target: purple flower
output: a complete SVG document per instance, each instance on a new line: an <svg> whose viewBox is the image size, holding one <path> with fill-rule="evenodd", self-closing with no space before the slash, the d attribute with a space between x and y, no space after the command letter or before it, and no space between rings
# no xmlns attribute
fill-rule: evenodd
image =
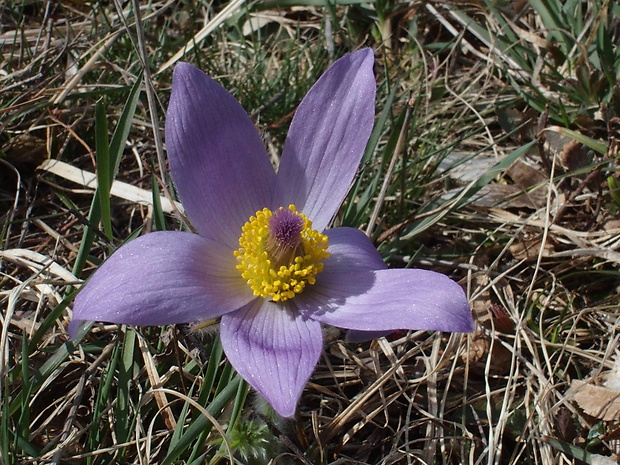
<svg viewBox="0 0 620 465"><path fill-rule="evenodd" d="M413 269L388 269L368 238L357 229L343 227L326 230L350 187L373 126L375 89L372 50L366 49L342 57L320 78L301 103L292 122L276 175L257 130L243 108L224 88L192 65L181 63L175 69L166 125L166 139L171 172L186 212L199 234L180 232L154 232L123 245L95 273L75 299L73 329L83 320L104 321L135 325L159 325L220 319L222 347L233 366L282 416L293 416L297 402L323 348L321 323L359 331L385 331L408 329L467 332L474 327L464 290L444 275L429 271Z"/></svg>

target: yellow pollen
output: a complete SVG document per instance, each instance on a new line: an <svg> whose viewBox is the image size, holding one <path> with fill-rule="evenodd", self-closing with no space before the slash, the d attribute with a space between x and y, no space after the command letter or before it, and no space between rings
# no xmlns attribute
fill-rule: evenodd
<svg viewBox="0 0 620 465"><path fill-rule="evenodd" d="M293 204L287 207L281 207L273 212L267 208L259 211L244 224L239 241L240 248L234 252L239 264L236 266L253 291L254 295L280 302L290 299L302 292L307 284L311 285L315 283L315 276L323 270L323 260L331 255L326 250L328 246L328 237L311 228L313 223L303 214L298 212Z"/></svg>

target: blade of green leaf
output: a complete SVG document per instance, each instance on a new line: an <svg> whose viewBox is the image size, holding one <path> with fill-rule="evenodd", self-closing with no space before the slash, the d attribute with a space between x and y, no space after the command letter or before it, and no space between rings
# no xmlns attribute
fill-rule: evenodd
<svg viewBox="0 0 620 465"><path fill-rule="evenodd" d="M443 201L443 205L430 204L429 210L439 209L437 213L428 217L413 225L401 238L401 240L406 240L410 239L436 223L450 212L458 209L468 204L476 193L486 185L492 181L497 175L502 173L513 163L528 152L538 141L532 141L514 151L492 167L479 178L465 187L449 201Z"/></svg>
<svg viewBox="0 0 620 465"><path fill-rule="evenodd" d="M140 93L139 91L141 82L139 79L132 88L112 138L109 148L110 157L114 164L114 169L109 170L115 176L120 160L121 147L125 146ZM101 218L100 194L97 188L92 200L88 218L89 224L85 226L78 252L72 272L76 277L80 278L93 242L95 238L95 234L92 228L97 227Z"/></svg>
<svg viewBox="0 0 620 465"><path fill-rule="evenodd" d="M188 427L185 433L177 443L169 450L167 455L161 465L170 465L201 435L210 432L212 425L209 419L200 414L195 421ZM215 396L206 409L212 416L217 417L228 403L236 396L241 380L240 376L236 376Z"/></svg>
<svg viewBox="0 0 620 465"><path fill-rule="evenodd" d="M98 391L92 414L92 424L95 425L101 424L100 419L110 402L110 396L113 384L115 382L118 362L120 358L121 345L115 344L107 366L102 373ZM101 445L101 439L105 433L104 431L108 429L107 424L105 428L90 428L89 435L87 441L89 445L88 450L95 450ZM89 458L91 463L94 461Z"/></svg>
<svg viewBox="0 0 620 465"><path fill-rule="evenodd" d="M73 300L78 291L77 290L73 290L58 304L42 322L35 333L30 340L28 344L30 353L36 350L39 343L48 330L57 323L61 315Z"/></svg>
<svg viewBox="0 0 620 465"><path fill-rule="evenodd" d="M568 129L563 127L557 126L552 126L545 129L547 131L555 132L566 136L585 145L586 146L602 155L607 155L608 146L606 142L602 142L592 138L584 135L576 131Z"/></svg>
<svg viewBox="0 0 620 465"><path fill-rule="evenodd" d="M376 194L380 181L383 170L389 159L388 155L390 148L386 147L384 151L383 160L368 186L361 191L363 182L364 167L361 171L353 187L347 197L347 201L343 207L344 212L341 224L345 226L352 226L356 227L363 223L363 217L367 215L372 199ZM395 97L398 86L394 85L389 95L386 103L373 129L362 159L361 163L363 167L368 163L375 152L382 134L385 130L388 118L392 110L392 104ZM388 144L392 149L395 142L392 145Z"/></svg>
<svg viewBox="0 0 620 465"><path fill-rule="evenodd" d="M94 322L86 322L77 329L73 339L67 341L56 350L30 379L31 390L34 392L45 382L49 380L53 376L59 373L55 373L63 362L75 351L77 345L83 339L93 326ZM10 414L12 415L17 411L26 393L22 391L11 401Z"/></svg>
<svg viewBox="0 0 620 465"><path fill-rule="evenodd" d="M159 189L157 181L155 177L156 176L152 176L151 183L152 187L153 199L153 209L152 213L155 224L155 229L158 231L163 231L168 229L164 213L161 206L161 198L159 194Z"/></svg>
<svg viewBox="0 0 620 465"><path fill-rule="evenodd" d="M570 29L570 25L565 21L563 21L563 16L561 10L556 6L561 4L561 2L555 2L552 0L531 0L530 5L537 11L545 26L549 31L550 35L556 39L561 44L563 53L567 55L572 47L572 43L563 31Z"/></svg>
<svg viewBox="0 0 620 465"><path fill-rule="evenodd" d="M131 89L123 110L121 114L113 135L109 145L110 171L113 180L116 177L126 142L128 138L138 101L141 94L141 85L142 81L138 78Z"/></svg>
<svg viewBox="0 0 620 465"><path fill-rule="evenodd" d="M110 162L107 120L104 107L101 101L97 101L95 109L96 156L97 166L97 175L99 199L101 212L101 220L106 237L111 241L113 240L111 222L110 192L112 180L110 169Z"/></svg>
<svg viewBox="0 0 620 465"><path fill-rule="evenodd" d="M581 448L557 439L549 437L544 437L545 441L555 449L563 452L574 458L589 464L592 464L592 458L590 453L585 450Z"/></svg>
<svg viewBox="0 0 620 465"><path fill-rule="evenodd" d="M124 335L122 352L118 369L118 381L117 383L118 389L115 407L116 415L115 430L119 443L124 443L129 439L132 417L130 411L130 401L129 390L133 374L134 357L136 346L136 331L128 327Z"/></svg>

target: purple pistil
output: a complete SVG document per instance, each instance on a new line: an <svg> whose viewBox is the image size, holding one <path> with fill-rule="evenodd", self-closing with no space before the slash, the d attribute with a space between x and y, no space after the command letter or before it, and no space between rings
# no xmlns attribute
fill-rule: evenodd
<svg viewBox="0 0 620 465"><path fill-rule="evenodd" d="M292 263L300 248L302 240L301 236L304 226L304 221L302 217L288 208L280 208L274 212L269 221L269 238L267 242L267 251L276 266L288 265Z"/></svg>

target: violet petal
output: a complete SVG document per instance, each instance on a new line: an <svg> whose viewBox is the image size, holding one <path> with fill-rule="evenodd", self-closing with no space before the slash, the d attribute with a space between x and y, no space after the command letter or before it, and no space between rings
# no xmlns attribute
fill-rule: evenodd
<svg viewBox="0 0 620 465"><path fill-rule="evenodd" d="M230 93L219 84L197 68L187 63L181 63L176 66L173 77L172 92L166 120L166 141L171 171L175 185L186 212L193 225L203 235L228 245L232 248L237 248L242 226L255 212L271 204L271 190L275 181L275 174L261 139L253 123L245 111Z"/></svg>
<svg viewBox="0 0 620 465"><path fill-rule="evenodd" d="M236 262L231 252L210 240L195 234L180 232L165 231L151 233L136 239L122 246L101 265L76 297L73 309L73 329L83 320L101 321L135 325L160 325L207 320L241 308L255 298L235 267Z"/></svg>
<svg viewBox="0 0 620 465"><path fill-rule="evenodd" d="M367 331L387 331L401 329L446 331L455 332L468 332L474 329L471 311L464 292L458 284L442 274L430 271L417 269L387 269L385 270L351 272L331 275L329 280L317 281L316 285L311 287L295 298L295 303L303 315L324 323L343 328Z"/></svg>
<svg viewBox="0 0 620 465"><path fill-rule="evenodd" d="M307 319L292 311L287 306L262 299L257 300L239 311L222 316L220 328L222 345L229 360L240 375L266 399L281 416L288 417L293 415L299 398L319 358L322 348L322 333L320 323Z"/></svg>
<svg viewBox="0 0 620 465"><path fill-rule="evenodd" d="M274 203L281 202L284 206L292 203L312 221L315 229L322 231L336 212L348 191L359 164L372 130L374 118L374 105L376 86L373 70L374 57L371 49L364 49L345 56L337 61L324 73L310 90L299 106L293 119L284 147L281 161L277 176L277 188Z"/></svg>
<svg viewBox="0 0 620 465"><path fill-rule="evenodd" d="M332 273L340 274L352 271L371 270L384 269L386 266L382 258L368 237L361 231L357 229L348 227L340 227L323 231L328 236L329 246L327 250L330 254L330 257L324 260L324 270L317 276L317 280L329 279Z"/></svg>

